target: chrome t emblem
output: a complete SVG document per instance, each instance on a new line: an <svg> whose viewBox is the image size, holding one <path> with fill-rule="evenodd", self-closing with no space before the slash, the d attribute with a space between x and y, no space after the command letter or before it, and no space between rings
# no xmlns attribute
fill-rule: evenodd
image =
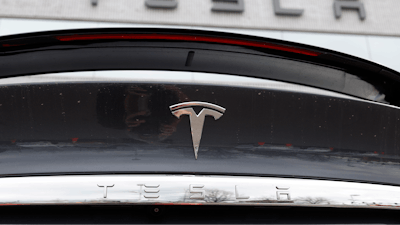
<svg viewBox="0 0 400 225"><path fill-rule="evenodd" d="M191 130L193 146L194 150L195 157L197 160L198 151L202 134L205 116L210 115L208 116L213 116L215 120L219 119L223 114L225 112L225 108L214 104L203 102L185 102L170 106L170 109L173 115L175 115L178 119L182 115L189 115L190 119ZM199 106L206 107L201 110L199 114L196 114L192 107L195 106Z"/></svg>

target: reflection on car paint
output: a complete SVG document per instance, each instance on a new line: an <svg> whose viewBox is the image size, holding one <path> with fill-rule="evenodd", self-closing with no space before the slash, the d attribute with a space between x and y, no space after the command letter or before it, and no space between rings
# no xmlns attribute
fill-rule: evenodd
<svg viewBox="0 0 400 225"><path fill-rule="evenodd" d="M306 87L290 91L286 88L248 85L189 84L177 83L171 82L135 82L131 80L127 82L57 82L5 85L0 90L0 122L2 131L0 135L0 170L0 174L63 173L79 172L86 173L110 171L119 172L143 172L166 171L174 173L186 172L193 173L256 174L280 176L319 177L330 179L346 179L385 183L400 184L398 177L400 153L398 144L400 115L397 108L333 94L326 92L317 92ZM206 116L201 139L200 158L194 163L189 117L176 118L170 111L169 106L190 101L200 101L222 106L228 110L218 121ZM201 109L193 105L193 110L198 114Z"/></svg>

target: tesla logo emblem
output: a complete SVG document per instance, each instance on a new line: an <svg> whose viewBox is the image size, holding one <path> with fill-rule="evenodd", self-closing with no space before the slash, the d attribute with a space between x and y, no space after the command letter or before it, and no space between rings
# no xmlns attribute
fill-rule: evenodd
<svg viewBox="0 0 400 225"><path fill-rule="evenodd" d="M191 130L194 152L196 160L197 156L203 129L204 122L205 116L213 116L215 120L219 119L223 114L225 112L225 108L219 106L214 104L202 102L186 102L170 106L170 109L173 115L175 115L178 119L182 115L189 115L190 119ZM192 107L197 106L206 107L201 110L199 114L196 114Z"/></svg>

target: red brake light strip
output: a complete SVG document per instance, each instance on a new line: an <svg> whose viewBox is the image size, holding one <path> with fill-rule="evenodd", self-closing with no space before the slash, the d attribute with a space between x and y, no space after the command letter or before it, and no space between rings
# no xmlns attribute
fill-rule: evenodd
<svg viewBox="0 0 400 225"><path fill-rule="evenodd" d="M94 34L80 35L76 35L60 36L55 37L60 41L74 41L97 40L105 39L112 40L119 39L142 40L165 40L186 41L203 42L216 43L255 47L277 50L294 53L306 55L311 56L317 56L321 54L321 53L304 49L292 47L281 45L273 44L265 42L251 41L235 39L214 37L187 35L160 34Z"/></svg>

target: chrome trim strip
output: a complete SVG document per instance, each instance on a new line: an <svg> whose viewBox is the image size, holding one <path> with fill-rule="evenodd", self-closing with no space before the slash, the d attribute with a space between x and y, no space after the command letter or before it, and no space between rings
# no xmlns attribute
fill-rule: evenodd
<svg viewBox="0 0 400 225"><path fill-rule="evenodd" d="M153 204L180 205L241 205L274 206L336 207L400 209L400 187L396 186L349 182L303 179L224 176L173 175L84 175L80 176L57 176L0 178L0 205L35 205L58 204Z"/></svg>

